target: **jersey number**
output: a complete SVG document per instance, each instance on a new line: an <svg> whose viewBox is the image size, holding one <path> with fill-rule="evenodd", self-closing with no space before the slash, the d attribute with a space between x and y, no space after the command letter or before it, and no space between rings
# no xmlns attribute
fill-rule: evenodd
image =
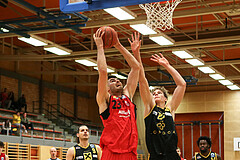
<svg viewBox="0 0 240 160"><path fill-rule="evenodd" d="M121 109L121 105L119 101L118 103L116 100L111 101L114 103L112 108L115 109Z"/></svg>

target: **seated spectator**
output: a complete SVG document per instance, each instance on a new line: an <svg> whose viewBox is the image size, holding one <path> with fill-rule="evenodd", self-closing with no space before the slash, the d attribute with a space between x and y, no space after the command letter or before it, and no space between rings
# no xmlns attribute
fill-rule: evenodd
<svg viewBox="0 0 240 160"><path fill-rule="evenodd" d="M10 109L14 109L15 107L14 108L15 105L14 94L11 90L11 92L9 92L8 97L6 101L7 101L7 108Z"/></svg>
<svg viewBox="0 0 240 160"><path fill-rule="evenodd" d="M27 112L27 108L26 99L23 93L22 96L19 98L17 104L18 102L17 106L18 104L18 111L22 111L20 110L25 107L25 112Z"/></svg>
<svg viewBox="0 0 240 160"><path fill-rule="evenodd" d="M1 94L1 107L4 108L6 107L6 101L8 97L7 90L7 88L4 88L4 90Z"/></svg>
<svg viewBox="0 0 240 160"><path fill-rule="evenodd" d="M22 124L21 125L21 120L20 113L18 110L15 115L14 113L13 116L13 123L12 121L13 125L17 126L17 128L22 128L26 131L24 132L27 133L26 127Z"/></svg>
<svg viewBox="0 0 240 160"><path fill-rule="evenodd" d="M25 126L28 131L29 127L32 131L34 128L33 129L33 124L28 120L27 116L27 112L25 112L24 111L23 116L21 119L21 124Z"/></svg>
<svg viewBox="0 0 240 160"><path fill-rule="evenodd" d="M4 121L2 125L2 129L1 133L3 134L7 134L7 131L11 136L12 132L11 127L11 123L9 119L8 118L5 122Z"/></svg>

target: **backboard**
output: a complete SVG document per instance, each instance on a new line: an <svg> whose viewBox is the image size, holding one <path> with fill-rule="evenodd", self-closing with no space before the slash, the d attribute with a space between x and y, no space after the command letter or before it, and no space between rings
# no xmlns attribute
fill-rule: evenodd
<svg viewBox="0 0 240 160"><path fill-rule="evenodd" d="M95 10L103 9L108 8L118 7L134 5L149 3L164 1L167 1L165 0L60 0L60 8L62 12L66 13L81 12Z"/></svg>

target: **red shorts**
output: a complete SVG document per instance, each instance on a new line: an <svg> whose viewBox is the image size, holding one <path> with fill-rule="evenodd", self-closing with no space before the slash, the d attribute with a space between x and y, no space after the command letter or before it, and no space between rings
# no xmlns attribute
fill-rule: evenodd
<svg viewBox="0 0 240 160"><path fill-rule="evenodd" d="M114 153L110 151L107 147L105 147L102 152L102 155L101 160L137 160L137 154L136 156L133 152L127 153Z"/></svg>

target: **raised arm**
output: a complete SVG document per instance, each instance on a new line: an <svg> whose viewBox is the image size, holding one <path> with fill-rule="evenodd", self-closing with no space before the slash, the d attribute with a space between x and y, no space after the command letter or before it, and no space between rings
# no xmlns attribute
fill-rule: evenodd
<svg viewBox="0 0 240 160"><path fill-rule="evenodd" d="M97 56L97 65L99 74L98 83L98 91L96 97L99 108L99 112L100 114L104 111L105 111L107 107L107 103L106 102L109 96L107 88L107 82L108 84L107 75L107 67L106 58L104 54L103 43L102 37L104 33L99 28L96 33L93 35L97 48L98 51Z"/></svg>
<svg viewBox="0 0 240 160"><path fill-rule="evenodd" d="M184 79L182 77L169 63L165 57L160 53L159 54L159 55L156 54L152 56L151 60L158 63L158 64L163 66L170 74L173 78L177 86L174 91L172 98L172 99L167 105L173 113L174 113L180 104L183 98L185 91L186 87L186 83Z"/></svg>
<svg viewBox="0 0 240 160"><path fill-rule="evenodd" d="M131 48L135 57L140 64L139 82L139 86L140 94L144 104L145 108L145 110L144 117L148 115L155 103L152 95L149 89L148 81L147 80L145 76L144 69L143 65L141 60L140 53L141 40L139 41L140 34L135 32L133 36L132 34L132 41L129 39L128 38L130 45L131 43Z"/></svg>
<svg viewBox="0 0 240 160"><path fill-rule="evenodd" d="M133 97L137 87L139 76L139 74L140 66L138 62L134 57L126 48L122 46L120 42L118 41L116 45L114 45L115 48L119 50L124 57L128 63L131 69L129 73L127 83L125 87L124 88L124 94L125 94L130 97L131 100Z"/></svg>

